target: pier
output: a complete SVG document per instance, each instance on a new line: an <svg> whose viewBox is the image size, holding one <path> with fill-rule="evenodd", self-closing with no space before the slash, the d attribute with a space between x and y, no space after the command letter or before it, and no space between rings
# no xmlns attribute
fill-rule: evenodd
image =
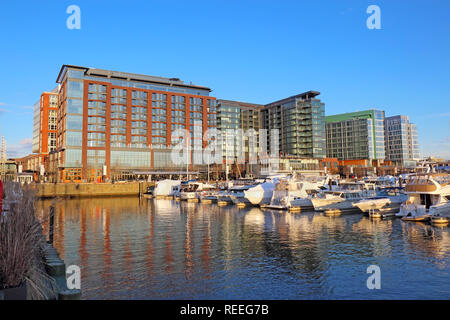
<svg viewBox="0 0 450 320"><path fill-rule="evenodd" d="M138 196L146 191L148 187L154 186L155 182L127 182L125 183L97 183L99 184L91 183L45 183L32 185L36 192L36 197L41 198L52 198L56 197L71 198L96 197L115 196Z"/></svg>

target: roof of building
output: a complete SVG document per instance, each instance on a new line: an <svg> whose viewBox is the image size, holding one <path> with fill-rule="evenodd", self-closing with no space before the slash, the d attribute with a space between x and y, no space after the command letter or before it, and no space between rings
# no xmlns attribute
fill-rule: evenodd
<svg viewBox="0 0 450 320"><path fill-rule="evenodd" d="M230 105L235 106L246 108L260 108L264 107L264 105L258 104L249 103L237 101L221 99L218 99L217 102L219 104L226 104Z"/></svg>
<svg viewBox="0 0 450 320"><path fill-rule="evenodd" d="M299 98L304 100L308 100L309 99L314 98L319 95L320 95L320 92L311 90L306 92L292 96L273 102L270 103L265 105L265 107L270 107L270 106L282 104L295 99Z"/></svg>
<svg viewBox="0 0 450 320"><path fill-rule="evenodd" d="M326 115L325 119L327 123L332 122L339 122L354 119L365 119L374 117L374 112L377 111L383 111L381 110L374 109L370 109L368 110L360 111L345 113L327 116Z"/></svg>
<svg viewBox="0 0 450 320"><path fill-rule="evenodd" d="M63 76L65 73L67 68L70 68L82 70L86 75L103 77L108 78L131 81L137 81L149 83L167 85L176 87L180 87L197 89L206 90L210 92L212 91L209 87L199 86L192 84L187 84L177 78L169 78L139 74L100 69L80 66L70 65L65 64L61 67L60 71L56 80L57 83L61 83Z"/></svg>

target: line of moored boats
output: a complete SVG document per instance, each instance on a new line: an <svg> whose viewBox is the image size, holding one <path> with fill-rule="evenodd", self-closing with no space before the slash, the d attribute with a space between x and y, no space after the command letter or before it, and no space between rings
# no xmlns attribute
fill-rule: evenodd
<svg viewBox="0 0 450 320"><path fill-rule="evenodd" d="M437 225L447 225L450 218L450 174L423 173L405 175L402 180L391 176L371 178L367 177L360 180L342 180L335 176L308 176L293 174L278 174L259 179L240 179L232 181L212 184L197 181L165 180L159 181L153 189L148 190L144 197L157 199L168 198L183 201L207 203L216 203L221 206L232 204L242 207L249 205L269 209L287 210L295 212L315 210L323 212L327 215L339 215L343 213L350 213L361 212L373 218L399 217L406 221L429 221Z"/></svg>

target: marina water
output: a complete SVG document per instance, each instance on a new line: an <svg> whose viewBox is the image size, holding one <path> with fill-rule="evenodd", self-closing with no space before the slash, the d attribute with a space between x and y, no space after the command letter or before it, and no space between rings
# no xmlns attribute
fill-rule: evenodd
<svg viewBox="0 0 450 320"><path fill-rule="evenodd" d="M41 200L37 205L37 212L42 218L48 216L50 206L55 206L55 245L67 265L78 265L81 269L81 285L84 299L450 299L450 229L423 224L404 222L398 219L384 220L372 220L358 213L329 218L318 212L293 213L260 209L255 207L240 209L232 205L220 207L214 204L187 203L170 200L152 200L127 197L57 200ZM366 282L370 275L366 272L369 265L378 265L381 271L381 289L368 290Z"/></svg>

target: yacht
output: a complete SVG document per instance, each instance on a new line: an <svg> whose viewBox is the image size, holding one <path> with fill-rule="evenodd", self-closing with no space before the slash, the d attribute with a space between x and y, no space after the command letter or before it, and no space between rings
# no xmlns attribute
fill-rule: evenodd
<svg viewBox="0 0 450 320"><path fill-rule="evenodd" d="M259 184L248 189L244 191L244 196L251 204L256 205L260 205L269 204L272 198L273 192L278 181L268 181Z"/></svg>
<svg viewBox="0 0 450 320"><path fill-rule="evenodd" d="M170 196L174 196L181 183L181 181L177 180L170 180L166 179L168 180L162 180L157 182L153 192L153 196L157 198L162 197Z"/></svg>
<svg viewBox="0 0 450 320"><path fill-rule="evenodd" d="M253 185L243 185L239 186L233 186L233 187L229 189L229 197L233 203L237 205L240 204L250 204L250 201L245 197L245 193L244 192L253 187L255 186Z"/></svg>
<svg viewBox="0 0 450 320"><path fill-rule="evenodd" d="M218 193L220 191L215 188L213 189L200 191L198 194L198 197L200 201L204 203L208 203L217 202L218 200Z"/></svg>
<svg viewBox="0 0 450 320"><path fill-rule="evenodd" d="M371 187L362 182L345 182L340 184L340 190L328 191L324 191L311 198L311 201L315 211L335 210L359 210L359 208L353 206L353 204L363 199L376 196L375 190Z"/></svg>
<svg viewBox="0 0 450 320"><path fill-rule="evenodd" d="M200 194L198 194L202 191L211 190L215 188L213 185L203 183L199 182L189 182L181 185L180 192L180 200L194 201L198 201L200 198Z"/></svg>
<svg viewBox="0 0 450 320"><path fill-rule="evenodd" d="M292 177L294 178L282 180L276 185L270 203L266 205L261 205L261 207L272 209L289 209L296 208L305 210L313 208L310 197L310 193L326 187L328 183L328 177Z"/></svg>
<svg viewBox="0 0 450 320"><path fill-rule="evenodd" d="M357 207L364 213L380 211L384 212L385 214L390 213L395 213L399 212L401 204L407 201L408 197L403 188L388 187L382 189L378 191L376 196L369 198L361 200L353 204L353 206Z"/></svg>
<svg viewBox="0 0 450 320"><path fill-rule="evenodd" d="M405 190L409 197L407 201L401 205L400 210L396 215L406 221L424 221L432 219L436 219L436 221L444 221L450 218L450 174L425 173L423 174L418 174L409 177Z"/></svg>

